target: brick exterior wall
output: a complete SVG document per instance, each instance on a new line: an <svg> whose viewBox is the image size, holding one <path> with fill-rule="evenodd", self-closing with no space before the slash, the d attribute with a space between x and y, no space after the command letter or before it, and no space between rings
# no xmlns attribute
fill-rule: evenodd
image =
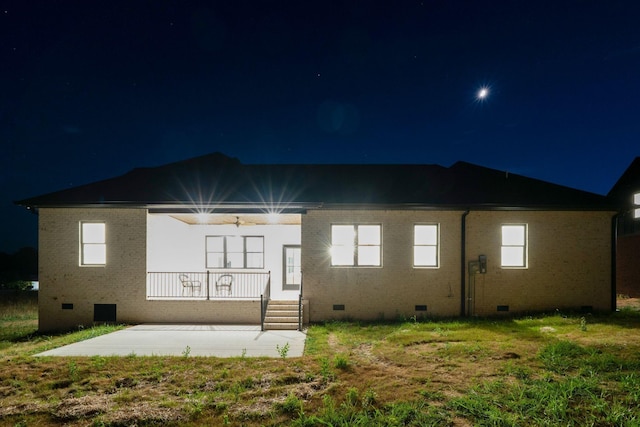
<svg viewBox="0 0 640 427"><path fill-rule="evenodd" d="M368 320L426 315L431 316L456 316L460 314L461 288L461 211L344 211L318 210L303 215L302 230L304 297L309 300L310 321L348 318ZM470 282L468 271L465 275L465 293L474 297L469 303L474 315L493 315L506 313L497 310L497 306L508 306L509 313L590 307L605 311L610 309L611 287L611 212L473 211L467 215L466 260L477 260L479 255L487 255L488 273L475 275ZM329 253L332 224L364 224L381 224L383 240L382 268L331 267ZM526 223L528 227L528 269L505 269L500 267L501 224ZM440 223L440 267L436 269L413 268L413 224ZM427 305L427 312L416 311L416 305ZM334 305L344 305L344 310L334 310Z"/></svg>
<svg viewBox="0 0 640 427"><path fill-rule="evenodd" d="M608 311L611 307L611 222L614 212L588 212L492 211L472 212L467 216L467 240L466 255L468 260L476 259L481 254L486 255L488 262L487 274L475 274L475 289L472 310L475 315L498 315L497 306L509 306L509 312L517 312L578 309L589 306L598 311ZM528 265L526 269L516 269L500 268L501 236L501 224L526 223L528 228Z"/></svg>
<svg viewBox="0 0 640 427"><path fill-rule="evenodd" d="M79 209L41 208L39 212L39 327L40 331L68 329L81 325L93 325L94 304L117 304L117 321L126 321L135 306L144 296L145 291L146 223L146 211L133 209ZM106 225L106 236L107 264L103 266L80 266L80 221L104 221ZM73 304L73 309L63 309L62 304Z"/></svg>
<svg viewBox="0 0 640 427"><path fill-rule="evenodd" d="M640 234L618 236L617 249L617 278L616 282L617 290L617 294L619 294L634 298L640 297Z"/></svg>
<svg viewBox="0 0 640 427"><path fill-rule="evenodd" d="M462 212L422 211L358 211L317 210L308 212L302 219L302 266L304 281L304 298L309 300L310 321L350 318L355 319L394 319L400 316L427 315L446 316L459 314L460 301L460 225ZM382 267L332 267L329 252L332 224L382 224ZM413 223L440 224L440 268L413 268ZM415 311L416 305L427 305L427 312ZM344 305L344 311L334 311L333 305Z"/></svg>
<svg viewBox="0 0 640 427"><path fill-rule="evenodd" d="M147 213L144 209L95 208L40 208L39 213L39 331L72 329L80 325L92 325L94 317L94 304L116 304L116 321L124 323L159 322L228 323L247 323L258 324L260 320L260 305L258 301L147 301L146 295ZM80 266L80 221L104 221L106 225L106 238L107 262L105 266Z"/></svg>
<svg viewBox="0 0 640 427"><path fill-rule="evenodd" d="M302 264L306 315L311 322L347 318L367 320L417 316L456 316L460 314L461 290L461 211L399 210L311 210L302 217ZM259 323L260 310L259 301L147 301L146 296L147 215L146 209L98 208L43 208L39 210L40 282L39 307L39 327L41 331L70 329L80 325L93 325L94 304L116 304L118 322L129 323L152 322ZM487 274L465 275L465 293L474 297L469 305L475 315L498 315L497 306L508 306L510 313L588 307L604 311L610 309L611 291L611 212L473 211L467 215L466 261L475 260L481 254L488 256ZM329 254L332 224L382 224L382 267L331 267ZM524 269L504 269L500 267L501 224L525 222L528 226L528 267ZM106 226L107 265L98 267L80 266L80 221L104 221ZM439 268L413 268L413 224L440 224ZM334 310L334 305L343 305L345 310ZM426 306L426 311L416 311L416 306Z"/></svg>

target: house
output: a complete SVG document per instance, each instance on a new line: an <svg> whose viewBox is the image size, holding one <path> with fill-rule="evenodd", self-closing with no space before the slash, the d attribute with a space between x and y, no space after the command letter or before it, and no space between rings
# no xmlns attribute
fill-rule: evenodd
<svg viewBox="0 0 640 427"><path fill-rule="evenodd" d="M63 329L100 322L179 322L264 324L264 328L297 328L303 323L339 319L373 319L421 316L485 316L560 309L608 311L615 308L612 219L616 213L606 197L464 162L447 167L430 165L249 165L217 153L161 166L135 169L119 177L15 202L39 214L40 278L39 330Z"/></svg>
<svg viewBox="0 0 640 427"><path fill-rule="evenodd" d="M623 295L631 297L640 297L640 263L638 257L640 253L640 157L636 157L607 195L618 208L620 213L616 218L617 242L616 275L617 293Z"/></svg>

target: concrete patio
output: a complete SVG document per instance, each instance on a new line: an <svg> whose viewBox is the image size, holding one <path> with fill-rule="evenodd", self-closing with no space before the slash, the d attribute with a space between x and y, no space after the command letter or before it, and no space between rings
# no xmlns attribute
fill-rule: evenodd
<svg viewBox="0 0 640 427"><path fill-rule="evenodd" d="M259 326L243 325L192 325L142 324L108 334L37 354L37 356L125 356L129 355L144 356L196 356L229 357L282 357L277 348L283 349L288 343L289 347L285 357L299 357L303 354L306 336L304 332L284 330L261 331Z"/></svg>

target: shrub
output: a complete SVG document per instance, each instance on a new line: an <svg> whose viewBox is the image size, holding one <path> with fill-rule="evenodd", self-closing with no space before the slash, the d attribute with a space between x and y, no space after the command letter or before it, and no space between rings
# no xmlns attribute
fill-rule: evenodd
<svg viewBox="0 0 640 427"><path fill-rule="evenodd" d="M11 290L26 291L33 289L33 286L31 281L19 280L15 280L2 285L1 287L5 289Z"/></svg>

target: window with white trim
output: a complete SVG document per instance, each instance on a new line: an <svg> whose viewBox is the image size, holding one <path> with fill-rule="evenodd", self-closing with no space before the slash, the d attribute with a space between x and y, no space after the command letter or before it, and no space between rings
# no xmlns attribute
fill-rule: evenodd
<svg viewBox="0 0 640 427"><path fill-rule="evenodd" d="M527 264L527 224L511 224L502 226L501 263L501 267L512 268L526 268Z"/></svg>
<svg viewBox="0 0 640 427"><path fill-rule="evenodd" d="M87 266L100 266L106 264L106 227L104 222L80 222L80 264Z"/></svg>
<svg viewBox="0 0 640 427"><path fill-rule="evenodd" d="M260 236L206 236L206 268L260 269L264 268L264 237Z"/></svg>
<svg viewBox="0 0 640 427"><path fill-rule="evenodd" d="M332 266L363 266L368 267L381 266L381 225L332 225L331 232L331 262Z"/></svg>
<svg viewBox="0 0 640 427"><path fill-rule="evenodd" d="M439 226L436 224L431 224L429 225L414 225L414 256L413 263L414 267L439 267Z"/></svg>
<svg viewBox="0 0 640 427"><path fill-rule="evenodd" d="M640 219L640 193L636 193L633 195L634 213L634 219Z"/></svg>

